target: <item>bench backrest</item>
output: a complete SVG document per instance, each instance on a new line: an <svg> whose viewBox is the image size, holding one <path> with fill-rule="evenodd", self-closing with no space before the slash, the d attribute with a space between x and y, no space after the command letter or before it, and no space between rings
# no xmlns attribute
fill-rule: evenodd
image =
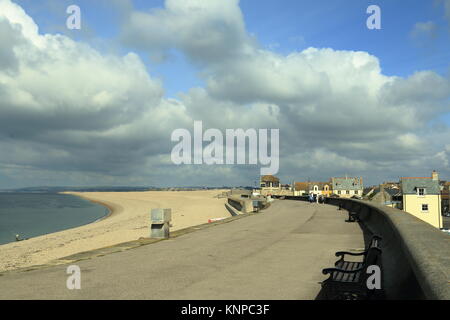
<svg viewBox="0 0 450 320"><path fill-rule="evenodd" d="M382 238L378 236L374 235L372 238L368 248L366 249L375 248L379 248L380 250L381 246L381 242Z"/></svg>
<svg viewBox="0 0 450 320"><path fill-rule="evenodd" d="M367 246L366 252L367 252L364 257L364 261L363 262L365 263L367 259L368 255L369 252L371 248L376 248L381 249L381 240L382 238L378 236L374 235L371 240L368 247Z"/></svg>
<svg viewBox="0 0 450 320"><path fill-rule="evenodd" d="M371 266L376 265L380 267L381 270L381 258L382 250L378 247L371 247L370 249L369 247L364 264L364 270L361 281L362 279L363 283L365 283L367 279L371 274L367 274L367 268Z"/></svg>
<svg viewBox="0 0 450 320"><path fill-rule="evenodd" d="M366 256L365 263L366 266L375 265L380 265L381 252L382 252L380 248L376 247L370 247Z"/></svg>

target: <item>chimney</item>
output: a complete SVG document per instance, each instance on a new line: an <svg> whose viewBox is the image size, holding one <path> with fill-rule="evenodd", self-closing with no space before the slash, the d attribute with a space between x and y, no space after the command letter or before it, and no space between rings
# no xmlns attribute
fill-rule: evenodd
<svg viewBox="0 0 450 320"><path fill-rule="evenodd" d="M439 183L439 175L437 171L433 170L432 175L432 180L434 181L438 181Z"/></svg>

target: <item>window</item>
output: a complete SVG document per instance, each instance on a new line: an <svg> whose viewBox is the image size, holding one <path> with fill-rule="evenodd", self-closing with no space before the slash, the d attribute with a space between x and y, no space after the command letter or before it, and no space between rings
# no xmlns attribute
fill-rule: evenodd
<svg viewBox="0 0 450 320"><path fill-rule="evenodd" d="M428 204L422 204L422 212L428 212L429 208L428 209Z"/></svg>
<svg viewBox="0 0 450 320"><path fill-rule="evenodd" d="M346 192L347 195L351 193L350 192L348 189Z"/></svg>
<svg viewBox="0 0 450 320"><path fill-rule="evenodd" d="M418 195L421 196L425 196L425 188L418 188L417 191Z"/></svg>
<svg viewBox="0 0 450 320"><path fill-rule="evenodd" d="M357 190L355 190L355 195L358 195L359 193L359 191Z"/></svg>
<svg viewBox="0 0 450 320"><path fill-rule="evenodd" d="M339 195L341 195L341 191L339 189L338 194Z"/></svg>

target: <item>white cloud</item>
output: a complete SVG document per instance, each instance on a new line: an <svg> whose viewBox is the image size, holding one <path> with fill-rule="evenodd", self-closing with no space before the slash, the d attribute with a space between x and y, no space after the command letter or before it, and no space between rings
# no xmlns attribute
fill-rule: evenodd
<svg viewBox="0 0 450 320"><path fill-rule="evenodd" d="M238 0L230 0L226 1L218 0L188 0L184 1L172 0L166 0L164 9L156 9L149 13L137 11L131 13L122 33L122 38L125 43L135 47L147 49L152 56L162 56L161 52L172 48L176 48L184 52L197 63L220 61L240 54L250 49L249 43L250 39L245 30L245 26Z"/></svg>
<svg viewBox="0 0 450 320"><path fill-rule="evenodd" d="M438 3L442 3L444 7L445 16L449 19L450 19L450 0L438 0Z"/></svg>
<svg viewBox="0 0 450 320"><path fill-rule="evenodd" d="M417 46L428 48L433 42L437 40L439 32L438 31L438 25L431 21L426 22L419 22L415 24L410 34L411 38Z"/></svg>
<svg viewBox="0 0 450 320"><path fill-rule="evenodd" d="M420 36L424 35L432 37L436 37L437 28L437 24L431 21L427 21L429 22L419 22L414 25L412 33L413 36Z"/></svg>
<svg viewBox="0 0 450 320"><path fill-rule="evenodd" d="M124 174L134 169L134 165L145 162L145 159L133 158L133 153L151 152L157 155L161 143L146 147L147 143L169 135L157 126L175 119L178 124L183 115L162 98L163 92L161 82L150 77L139 57L134 52L121 57L102 54L85 44L76 42L62 35L39 34L37 25L19 6L7 0L0 0L0 38L4 41L0 50L0 131L2 152L0 156L0 162L4 165L19 164L25 168L61 171L87 171L111 174Z"/></svg>

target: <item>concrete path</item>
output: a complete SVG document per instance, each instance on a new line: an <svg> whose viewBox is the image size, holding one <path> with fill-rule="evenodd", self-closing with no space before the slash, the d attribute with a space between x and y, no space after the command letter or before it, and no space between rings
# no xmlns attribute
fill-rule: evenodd
<svg viewBox="0 0 450 320"><path fill-rule="evenodd" d="M335 261L334 252L342 250L362 249L364 245L363 234L358 224L344 222L346 214L333 206L295 201L279 200L264 212L231 222L210 227L172 239L76 263L81 269L81 290L67 290L66 285L66 264L32 271L0 274L0 299L203 299L315 299L320 290L320 282L326 278L320 272L324 268L333 266Z"/></svg>

